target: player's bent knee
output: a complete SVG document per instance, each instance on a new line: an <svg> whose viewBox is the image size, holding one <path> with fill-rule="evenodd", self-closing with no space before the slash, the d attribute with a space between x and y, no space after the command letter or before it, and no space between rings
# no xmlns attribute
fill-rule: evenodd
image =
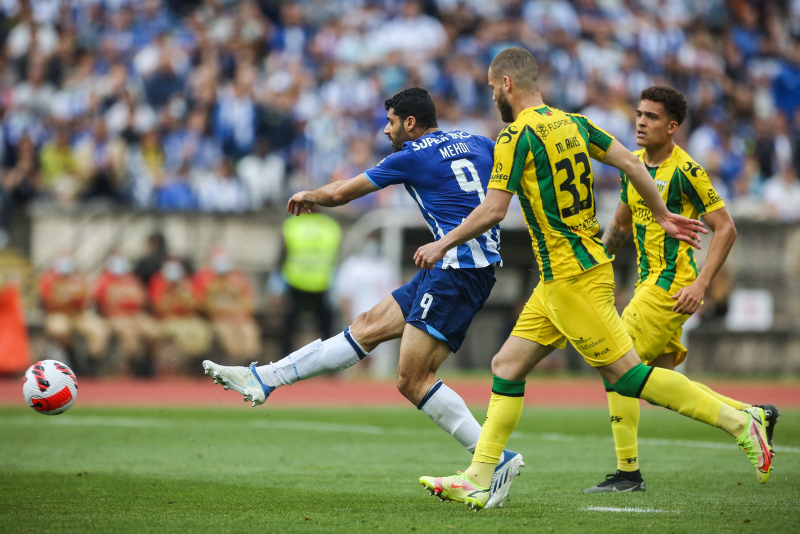
<svg viewBox="0 0 800 534"><path fill-rule="evenodd" d="M355 334L357 333L364 337L368 334L369 330L368 312L363 312L356 317L350 326L351 333Z"/></svg>
<svg viewBox="0 0 800 534"><path fill-rule="evenodd" d="M410 401L415 404L419 402L425 394L427 390L425 387L427 373L407 373L398 368L398 372L396 384L399 392Z"/></svg>
<svg viewBox="0 0 800 534"><path fill-rule="evenodd" d="M358 315L350 326L351 333L355 339L368 353L383 342L396 338L402 335L402 331L398 332L393 332L392 326L386 323L385 317L383 317L373 309Z"/></svg>
<svg viewBox="0 0 800 534"><path fill-rule="evenodd" d="M522 361L509 356L507 353L500 352L492 359L491 366L493 375L508 380L524 380L527 374L527 368Z"/></svg>
<svg viewBox="0 0 800 534"><path fill-rule="evenodd" d="M396 384L398 391L404 396L413 402L414 402L414 396L415 386L420 382L411 376L402 374L403 373L398 372Z"/></svg>
<svg viewBox="0 0 800 534"><path fill-rule="evenodd" d="M372 350L383 341L380 337L381 330L379 325L376 323L374 315L370 311L359 314L350 326L350 330L351 334L363 349L368 352Z"/></svg>

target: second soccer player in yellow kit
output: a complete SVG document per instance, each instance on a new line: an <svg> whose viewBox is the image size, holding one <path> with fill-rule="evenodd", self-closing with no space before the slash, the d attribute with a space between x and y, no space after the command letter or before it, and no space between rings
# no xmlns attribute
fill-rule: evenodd
<svg viewBox="0 0 800 534"><path fill-rule="evenodd" d="M705 170L672 140L686 114L688 106L681 92L666 86L653 86L642 91L637 111L637 143L642 149L634 152L646 166L669 210L692 219L701 217L714 233L710 245L707 259L701 271L697 267L691 246L669 237L655 221L652 213L624 173L621 177L620 203L614 218L604 231L603 242L610 253L615 253L633 232L638 258L638 278L634 296L622 314L622 319L642 362L650 366L673 369L683 361L687 352L681 341L683 323L699 308L706 289L725 261L736 237L735 227L722 199L715 190ZM619 395L606 383L607 393L618 462L616 471L595 487L586 489L585 493L645 491L646 486L639 470L637 434L639 417L639 401ZM762 405L766 416L766 433L770 448L779 412L773 405ZM701 383L694 384L737 410L749 408L748 404L720 395Z"/></svg>

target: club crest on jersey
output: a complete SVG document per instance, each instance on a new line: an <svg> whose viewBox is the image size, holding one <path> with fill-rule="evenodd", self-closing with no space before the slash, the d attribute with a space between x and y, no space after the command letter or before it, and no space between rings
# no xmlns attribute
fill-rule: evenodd
<svg viewBox="0 0 800 534"><path fill-rule="evenodd" d="M536 127L535 129L537 134L540 138L545 139L549 133L548 129L543 123L539 123Z"/></svg>
<svg viewBox="0 0 800 534"><path fill-rule="evenodd" d="M660 193L663 193L667 186L668 185L666 181L660 180L655 180L655 183Z"/></svg>

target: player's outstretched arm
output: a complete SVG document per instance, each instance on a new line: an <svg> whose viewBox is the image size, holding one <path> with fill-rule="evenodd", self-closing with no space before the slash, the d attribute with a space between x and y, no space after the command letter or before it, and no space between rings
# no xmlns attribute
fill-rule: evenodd
<svg viewBox="0 0 800 534"><path fill-rule="evenodd" d="M631 211L628 205L624 203L620 203L615 214L614 218L605 229L602 237L602 241L610 254L615 254L621 247L631 233L633 224Z"/></svg>
<svg viewBox="0 0 800 534"><path fill-rule="evenodd" d="M363 173L354 178L332 182L314 190L301 191L293 195L288 202L287 208L288 212L299 216L302 211L309 213L314 204L326 207L332 207L344 205L355 199L362 197L379 189L369 181Z"/></svg>
<svg viewBox="0 0 800 534"><path fill-rule="evenodd" d="M607 152L603 162L613 166L624 172L634 187L641 196L653 214L655 220L671 237L685 242L700 250L700 233L708 233L702 222L684 217L678 214L669 212L652 178L644 165L636 156L615 140Z"/></svg>
<svg viewBox="0 0 800 534"><path fill-rule="evenodd" d="M415 264L419 267L425 269L431 269L443 258L447 251L454 247L464 243L486 232L504 219L513 194L504 190L494 189L489 189L485 196L485 200L456 228L437 241L430 243L419 248L414 255Z"/></svg>
<svg viewBox="0 0 800 534"><path fill-rule="evenodd" d="M707 258L695 281L688 286L681 288L672 298L677 301L673 307L673 311L677 313L692 314L698 309L704 297L706 291L710 283L722 267L735 241L737 234L733 220L726 208L722 208L703 215L704 220L713 233L709 247Z"/></svg>

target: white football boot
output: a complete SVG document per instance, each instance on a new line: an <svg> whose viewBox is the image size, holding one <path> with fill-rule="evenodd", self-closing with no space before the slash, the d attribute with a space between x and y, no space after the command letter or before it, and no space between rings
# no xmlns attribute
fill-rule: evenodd
<svg viewBox="0 0 800 534"><path fill-rule="evenodd" d="M252 401L252 407L263 404L266 399L275 388L264 384L256 372L256 368L257 362L251 363L250 367L236 366L221 366L209 360L205 360L202 364L206 374L214 377L214 382L222 385L225 390L231 389L243 395L245 402Z"/></svg>
<svg viewBox="0 0 800 534"><path fill-rule="evenodd" d="M522 455L506 449L503 452L503 457L495 469L490 488L490 496L484 508L489 508L502 507L505 499L507 497L515 476L520 475L520 468L525 466Z"/></svg>

